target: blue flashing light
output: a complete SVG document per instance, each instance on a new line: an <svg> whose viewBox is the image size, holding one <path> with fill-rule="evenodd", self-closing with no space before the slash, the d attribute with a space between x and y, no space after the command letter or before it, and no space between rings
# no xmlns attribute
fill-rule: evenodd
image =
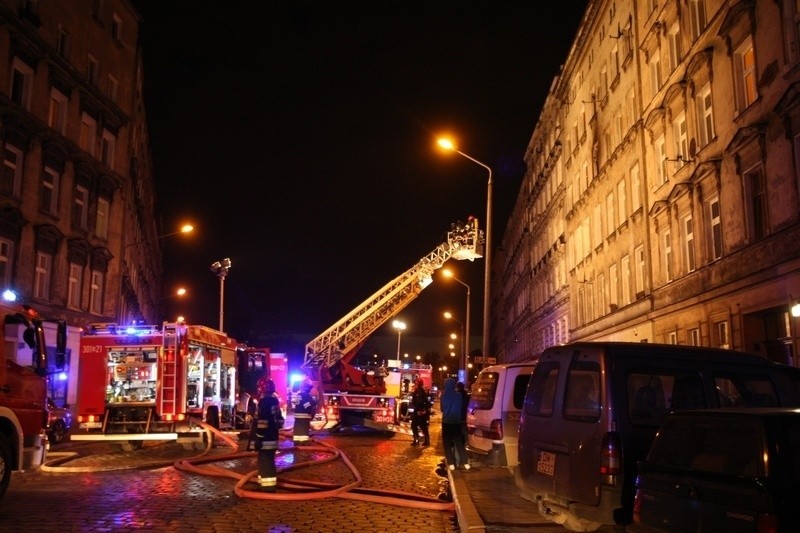
<svg viewBox="0 0 800 533"><path fill-rule="evenodd" d="M305 374L301 373L294 373L290 375L290 384L293 385L298 382L301 382L305 380L307 376Z"/></svg>
<svg viewBox="0 0 800 533"><path fill-rule="evenodd" d="M68 378L68 374L65 372L59 372L57 376L58 381L66 381Z"/></svg>
<svg viewBox="0 0 800 533"><path fill-rule="evenodd" d="M14 302L17 300L18 296L16 292L10 289L7 289L2 292L2 297L4 301L10 302Z"/></svg>

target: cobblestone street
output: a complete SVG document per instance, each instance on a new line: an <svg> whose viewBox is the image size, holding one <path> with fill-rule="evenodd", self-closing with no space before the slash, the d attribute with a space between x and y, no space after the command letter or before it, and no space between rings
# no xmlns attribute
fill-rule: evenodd
<svg viewBox="0 0 800 533"><path fill-rule="evenodd" d="M66 463L39 471L13 474L10 488L0 504L0 530L11 532L57 530L79 532L129 531L136 530L201 532L254 531L285 532L390 532L411 530L431 532L452 532L458 530L454 512L411 508L359 500L357 495L301 501L262 500L236 496L234 478L209 476L179 470L171 466L175 461L197 456L199 452L187 451L177 444L149 443L136 452L123 452L108 444L67 444L51 449L51 458L58 458L68 451L79 454ZM362 487L411 493L435 499L443 487L434 469L442 454L438 428L435 422L432 426L432 447L410 447L410 436L399 434L390 435L367 431L317 434L315 438L339 449L347 455L363 478ZM354 482L353 476L342 459L318 463L280 474L280 478L343 484ZM234 459L224 459L235 450L218 444L209 453L223 458L216 466L243 474L256 469L255 455ZM327 454L292 448L290 441L282 441L278 464L280 469ZM238 448L243 451L247 442L243 440ZM247 489L255 491L255 484L248 484Z"/></svg>

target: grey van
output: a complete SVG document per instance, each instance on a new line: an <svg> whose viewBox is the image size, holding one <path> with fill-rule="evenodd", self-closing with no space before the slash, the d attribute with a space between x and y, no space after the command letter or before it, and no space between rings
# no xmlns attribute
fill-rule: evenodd
<svg viewBox="0 0 800 533"><path fill-rule="evenodd" d="M685 409L768 406L800 406L800 370L773 362L760 356L721 349L639 343L597 343L585 342L550 348L542 352L529 384L520 418L519 443L519 464L515 471L515 480L521 496L535 503L544 516L574 531L591 531L605 524L618 525L631 523L637 463L645 458L658 429L669 412Z"/></svg>

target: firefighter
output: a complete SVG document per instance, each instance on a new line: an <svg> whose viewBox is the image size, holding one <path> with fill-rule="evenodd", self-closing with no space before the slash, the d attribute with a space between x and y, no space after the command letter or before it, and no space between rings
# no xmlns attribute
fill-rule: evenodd
<svg viewBox="0 0 800 533"><path fill-rule="evenodd" d="M277 487L277 471L275 461L275 457L279 442L279 431L285 422L281 412L279 399L276 393L275 383L271 379L261 378L258 382L259 397L254 430L254 440L255 448L258 452L258 482L262 491L269 492L275 492Z"/></svg>
<svg viewBox="0 0 800 533"><path fill-rule="evenodd" d="M310 423L316 411L317 402L311 394L312 386L311 382L305 381L301 384L298 402L295 408L293 432L293 441L295 445L306 445L310 440L309 433Z"/></svg>
<svg viewBox="0 0 800 533"><path fill-rule="evenodd" d="M415 385L411 400L411 405L413 409L411 428L413 436L412 446L419 445L419 432L422 431L423 439L423 446L430 446L429 427L430 411L431 405L428 392L424 387L424 381L420 378L415 381Z"/></svg>

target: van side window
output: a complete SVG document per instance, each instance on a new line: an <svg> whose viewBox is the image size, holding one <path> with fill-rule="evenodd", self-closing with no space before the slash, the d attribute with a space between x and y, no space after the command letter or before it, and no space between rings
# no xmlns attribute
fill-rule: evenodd
<svg viewBox="0 0 800 533"><path fill-rule="evenodd" d="M539 362L531 375L524 406L526 414L534 416L548 417L552 416L554 409L555 397L559 371L559 365L556 361Z"/></svg>
<svg viewBox="0 0 800 533"><path fill-rule="evenodd" d="M600 416L599 385L600 377L599 366L596 362L576 362L570 367L567 377L563 409L564 418L569 419L590 422L598 420Z"/></svg>
<svg viewBox="0 0 800 533"><path fill-rule="evenodd" d="M702 382L699 376L695 374L684 374L676 376L671 391L669 391L670 402L669 406L671 410L695 409L707 407L707 405L703 391L703 387Z"/></svg>
<svg viewBox="0 0 800 533"><path fill-rule="evenodd" d="M498 372L481 372L478 379L473 386L470 397L469 410L477 409L487 410L492 408L495 398L499 376Z"/></svg>
<svg viewBox="0 0 800 533"><path fill-rule="evenodd" d="M715 386L720 407L774 407L780 405L774 385L769 379L763 376L740 376L730 375L715 377Z"/></svg>
<svg viewBox="0 0 800 533"><path fill-rule="evenodd" d="M514 384L513 397L513 404L515 409L521 410L530 378L530 374L521 374L516 377Z"/></svg>
<svg viewBox="0 0 800 533"><path fill-rule="evenodd" d="M665 391L671 390L674 379L673 375L656 374L632 373L628 376L627 383L629 418L635 425L656 426L661 425L667 412L667 396Z"/></svg>

